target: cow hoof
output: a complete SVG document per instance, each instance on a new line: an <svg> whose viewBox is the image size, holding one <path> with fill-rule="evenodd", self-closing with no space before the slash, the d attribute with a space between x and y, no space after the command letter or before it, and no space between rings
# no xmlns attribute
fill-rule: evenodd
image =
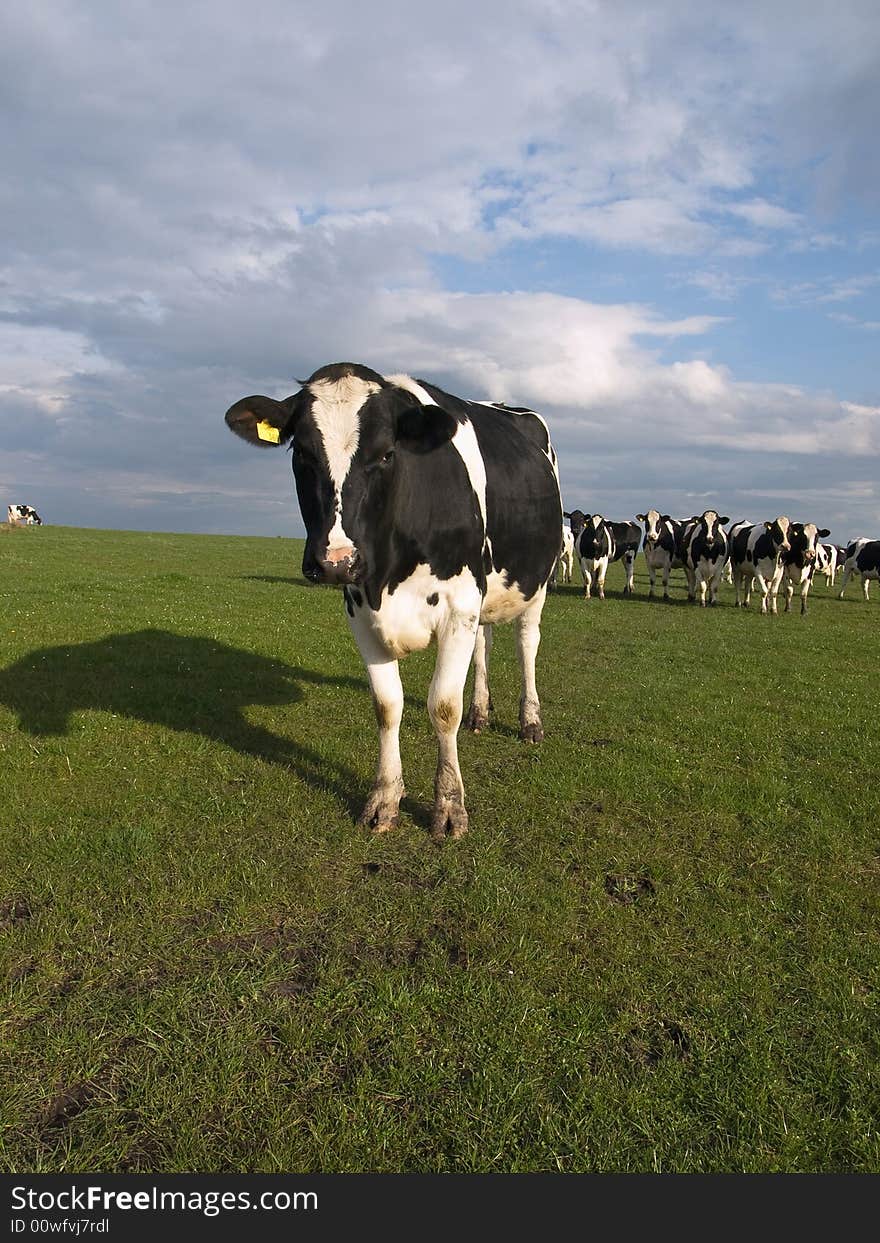
<svg viewBox="0 0 880 1243"><path fill-rule="evenodd" d="M533 743L539 743L543 741L544 737L544 733L542 725L539 721L534 723L524 724L520 727L519 738L523 741Z"/></svg>
<svg viewBox="0 0 880 1243"><path fill-rule="evenodd" d="M376 789L372 791L362 812L358 819L358 824L377 834L386 833L398 827L399 819L399 803L405 792L401 783L390 796L388 790L384 788Z"/></svg>
<svg viewBox="0 0 880 1243"><path fill-rule="evenodd" d="M488 713L477 709L472 706L469 710L465 720L465 728L474 733L479 733L489 725L489 718Z"/></svg>
<svg viewBox="0 0 880 1243"><path fill-rule="evenodd" d="M438 843L445 841L447 837L453 840L461 839L468 831L468 815L463 805L443 799L435 805L432 813L431 834L432 839Z"/></svg>

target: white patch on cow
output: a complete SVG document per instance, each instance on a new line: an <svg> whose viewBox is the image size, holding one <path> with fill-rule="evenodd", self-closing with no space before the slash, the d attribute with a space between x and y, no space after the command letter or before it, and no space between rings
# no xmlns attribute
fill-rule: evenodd
<svg viewBox="0 0 880 1243"><path fill-rule="evenodd" d="M487 577L487 588L480 615L480 624L494 624L510 621L523 612L527 605L527 599L516 582L510 582L506 570L491 570Z"/></svg>
<svg viewBox="0 0 880 1243"><path fill-rule="evenodd" d="M313 399L311 414L322 440L334 489L335 520L328 537L328 556L331 561L335 559L334 554L348 554L354 547L353 542L343 528L341 491L359 442L361 408L369 397L380 390L379 384L349 374L337 380L320 380L310 383L308 387Z"/></svg>
<svg viewBox="0 0 880 1243"><path fill-rule="evenodd" d="M437 632L460 629L469 633L473 645L480 617L480 591L472 572L467 567L451 579L438 579L427 564L421 562L406 580L398 585L392 594L384 588L378 610L363 609L357 610L358 626L370 628L374 640L392 659L399 659L411 652L425 649ZM437 596L437 604L429 604L427 598Z"/></svg>
<svg viewBox="0 0 880 1243"><path fill-rule="evenodd" d="M369 397L381 389L377 383L350 375L337 380L318 380L308 386L313 398L311 414L322 440L328 463L330 476L338 496L358 446L360 430L360 409Z"/></svg>

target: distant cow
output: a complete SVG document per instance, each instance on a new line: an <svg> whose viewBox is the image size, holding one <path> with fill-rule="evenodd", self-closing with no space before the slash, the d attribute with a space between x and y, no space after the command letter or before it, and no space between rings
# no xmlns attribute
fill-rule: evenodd
<svg viewBox="0 0 880 1243"><path fill-rule="evenodd" d="M783 556L783 578L786 601L785 612L790 612L795 587L800 586L802 616L807 612L807 601L816 567L817 555L817 541L828 536L830 531L824 528L819 529L812 523L795 523L790 524L788 534L790 548Z"/></svg>
<svg viewBox="0 0 880 1243"><path fill-rule="evenodd" d="M612 537L612 547L609 556L609 563L619 560L623 561L625 573L625 583L623 595L627 596L633 594L634 563L641 538L641 530L636 524L628 522L614 522L603 519ZM588 520L588 516L578 509L564 515L569 518L576 545L581 531Z"/></svg>
<svg viewBox="0 0 880 1243"><path fill-rule="evenodd" d="M869 540L863 537L850 543L846 549L843 576L839 598L843 598L849 579L856 574L860 575L865 602L869 600L869 580L880 578L880 540Z"/></svg>
<svg viewBox="0 0 880 1243"><path fill-rule="evenodd" d="M650 580L649 597L654 595L656 574L659 569L662 573L663 595L664 600L669 600L668 586L670 571L674 568L681 568L682 562L680 555L680 539L684 524L668 515L662 515L655 509L650 509L647 513L636 515L638 521L644 524L643 550Z"/></svg>
<svg viewBox="0 0 880 1243"><path fill-rule="evenodd" d="M833 586L838 571L841 567L842 563L838 546L825 543L818 543L816 547L816 557L814 575L825 574L828 589Z"/></svg>
<svg viewBox="0 0 880 1243"><path fill-rule="evenodd" d="M575 549L581 568L584 585L584 599L590 599L593 582L595 580L599 598L604 600L604 586L608 565L612 559L615 548L614 537L609 523L599 514L586 516L582 524L576 519L579 529L575 537Z"/></svg>
<svg viewBox="0 0 880 1243"><path fill-rule="evenodd" d="M575 542L573 533L570 527L562 526L562 545L557 568L562 570L562 583L571 584L572 576L575 552Z"/></svg>
<svg viewBox="0 0 880 1243"><path fill-rule="evenodd" d="M694 600L699 589L701 607L705 607L708 587L709 604L715 606L724 569L729 557L729 542L724 526L730 519L726 516L720 518L716 510L706 510L701 516L692 518L685 524L680 539L681 558L687 576L689 599Z"/></svg>
<svg viewBox="0 0 880 1243"><path fill-rule="evenodd" d="M18 505L9 505L7 511L7 520L10 525L42 525L42 520L36 510L27 505L20 504Z"/></svg>
<svg viewBox="0 0 880 1243"><path fill-rule="evenodd" d="M733 576L737 607L749 607L753 580L757 580L762 596L761 612L777 614L777 596L784 569L783 558L790 547L788 536L790 521L786 516L780 516L774 521L753 525L745 521L736 522L729 530Z"/></svg>
<svg viewBox="0 0 880 1243"><path fill-rule="evenodd" d="M476 671L468 724L476 731L487 723L489 710L488 661L492 623L514 620L523 687L520 705L520 738L537 743L544 736L534 675L540 619L549 580L559 554L562 514L556 460L545 423L538 415L487 403L465 401L411 376L384 376L360 364L338 363L318 369L296 394L279 401L261 395L241 399L226 412L226 425L254 446L293 443L292 466L307 536L302 571L309 580L342 585L348 621L366 666L379 729L379 769L360 821L380 833L395 827L404 790L399 745L403 698L398 659L437 640L437 658L427 708L439 741L431 829L436 838L462 835L468 824L457 746L463 692L472 656Z"/></svg>

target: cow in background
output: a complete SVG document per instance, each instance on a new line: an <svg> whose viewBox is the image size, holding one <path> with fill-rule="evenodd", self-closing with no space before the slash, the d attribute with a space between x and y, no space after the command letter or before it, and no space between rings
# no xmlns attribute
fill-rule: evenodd
<svg viewBox="0 0 880 1243"><path fill-rule="evenodd" d="M863 537L849 543L845 551L844 570L839 599L843 598L849 579L856 574L860 574L865 602L869 600L869 580L880 578L880 540L869 540Z"/></svg>
<svg viewBox="0 0 880 1243"><path fill-rule="evenodd" d="M574 511L571 518L575 541L575 551L580 563L584 585L584 599L590 599L594 578L596 583L599 598L604 600L604 586L607 569L615 550L615 540L609 523L599 514L585 516L579 511Z"/></svg>
<svg viewBox="0 0 880 1243"><path fill-rule="evenodd" d="M322 367L294 394L281 400L259 395L240 399L224 415L228 428L254 446L271 447L293 441L292 467L306 534L302 573L311 581L340 585L349 623L367 670L379 732L379 767L360 822L381 833L396 826L404 787L398 738L404 699L398 661L436 640L438 656L426 701L439 745L431 828L435 838L462 836L468 825L457 745L464 688L472 656L475 670L469 725L476 731L489 720L488 655L492 622L514 621L521 674L520 738L535 743L544 737L534 671L545 593L559 553L562 511L555 454L545 422L534 413L460 399L431 384L404 375L384 376L366 366L345 362Z"/></svg>
<svg viewBox="0 0 880 1243"><path fill-rule="evenodd" d="M42 525L42 520L36 510L27 505L20 504L18 505L9 505L7 511L7 522L11 525Z"/></svg>
<svg viewBox="0 0 880 1243"><path fill-rule="evenodd" d="M737 608L749 606L753 581L757 580L762 596L761 612L777 614L777 596L784 569L783 558L790 548L788 536L790 521L786 516L780 516L776 520L755 525L742 521L735 523L728 531Z"/></svg>
<svg viewBox="0 0 880 1243"><path fill-rule="evenodd" d="M701 516L692 518L685 523L680 538L680 556L688 581L688 595L690 600L695 600L698 589L702 608L706 606L707 588L709 597L708 603L713 606L717 603L717 597L722 576L729 557L729 540L723 526L730 520L727 516L721 517L713 510L706 510Z"/></svg>
<svg viewBox="0 0 880 1243"><path fill-rule="evenodd" d="M625 575L624 597L633 594L634 565L641 538L641 529L635 523L607 521L603 517L602 521L607 525L612 538L612 547L609 559L609 563L619 560L623 560ZM588 520L588 516L578 509L563 515L569 518L576 545L580 534Z"/></svg>
<svg viewBox="0 0 880 1243"><path fill-rule="evenodd" d="M833 586L838 571L842 564L839 555L839 550L836 545L824 543L818 543L816 547L816 555L814 575L822 574L826 575L826 584L829 589Z"/></svg>
<svg viewBox="0 0 880 1243"><path fill-rule="evenodd" d="M806 614L808 597L816 566L818 539L827 537L830 533L829 529L817 528L814 523L790 523L788 536L790 547L783 557L783 579L786 602L784 612L790 612L793 594L796 586L800 586L801 604L800 611L802 615Z"/></svg>
<svg viewBox="0 0 880 1243"><path fill-rule="evenodd" d="M562 545L558 563L558 570L561 570L563 584L571 584L572 576L575 552L575 541L573 533L570 527L563 525L562 530Z"/></svg>
<svg viewBox="0 0 880 1243"><path fill-rule="evenodd" d="M662 515L655 509L650 509L647 513L636 515L639 522L644 524L643 550L650 580L649 597L654 597L656 573L659 569L662 575L663 593L664 601L669 599L668 583L671 569L683 567L680 555L680 541L684 524L666 515Z"/></svg>

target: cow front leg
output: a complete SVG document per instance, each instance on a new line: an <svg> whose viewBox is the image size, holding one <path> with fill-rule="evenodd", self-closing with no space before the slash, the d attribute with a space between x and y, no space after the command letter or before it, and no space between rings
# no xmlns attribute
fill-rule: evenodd
<svg viewBox="0 0 880 1243"><path fill-rule="evenodd" d="M472 701L466 719L466 727L473 732L477 733L488 726L492 703L488 680L488 666L492 643L492 626L482 625L478 627L473 656L474 678Z"/></svg>
<svg viewBox="0 0 880 1243"><path fill-rule="evenodd" d="M462 717L463 691L471 658L474 653L477 627L475 611L472 626L458 615L437 635L438 655L428 697L428 711L438 740L438 760L435 778L431 831L434 840L441 840L448 836L458 839L468 831L468 817L464 803L464 789L458 761L457 734Z"/></svg>
<svg viewBox="0 0 880 1243"><path fill-rule="evenodd" d="M648 562L649 586L649 597L653 599L655 592L655 587L656 569L654 565Z"/></svg>
<svg viewBox="0 0 880 1243"><path fill-rule="evenodd" d="M788 614L791 610L792 600L794 592L794 587L790 579L786 579L784 587L785 601L784 612Z"/></svg>
<svg viewBox="0 0 880 1243"><path fill-rule="evenodd" d="M397 660L387 660L366 665L379 732L379 757L375 782L358 822L379 834L397 827L399 816L399 804L405 793L399 747L399 732L404 700L403 690Z"/></svg>
<svg viewBox="0 0 880 1243"><path fill-rule="evenodd" d="M542 742L544 735L535 675L536 656L540 642L540 621L545 594L542 589L522 614L516 619L515 626L516 644L522 678L522 691L520 705L520 737L523 741Z"/></svg>

